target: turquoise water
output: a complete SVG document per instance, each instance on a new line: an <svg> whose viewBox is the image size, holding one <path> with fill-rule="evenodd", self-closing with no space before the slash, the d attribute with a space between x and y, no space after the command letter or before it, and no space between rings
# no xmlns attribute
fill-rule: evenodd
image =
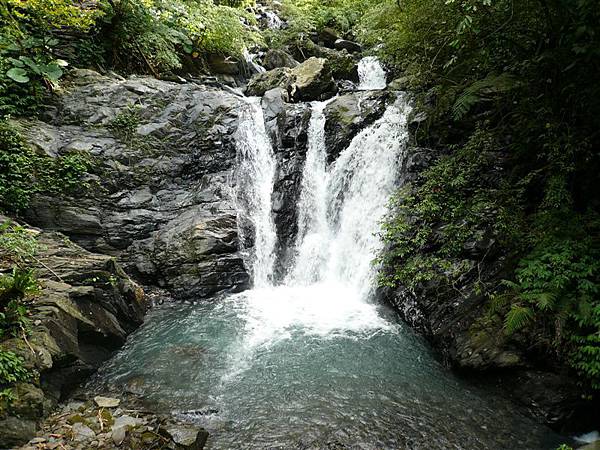
<svg viewBox="0 0 600 450"><path fill-rule="evenodd" d="M208 449L312 448L414 449L552 449L561 442L556 435L515 411L515 406L490 393L469 386L439 364L419 337L415 335L385 307L356 300L335 285L305 288L271 288L251 291L195 305L168 305L152 309L144 326L132 336L122 351L104 367L95 383L96 388L135 392L156 407L202 425L211 433Z"/></svg>

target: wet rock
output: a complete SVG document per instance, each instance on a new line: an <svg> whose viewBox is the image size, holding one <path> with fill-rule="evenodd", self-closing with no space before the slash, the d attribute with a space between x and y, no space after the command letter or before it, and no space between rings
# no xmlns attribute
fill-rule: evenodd
<svg viewBox="0 0 600 450"><path fill-rule="evenodd" d="M185 449L194 450L202 450L204 447L208 438L208 433L204 430L189 426L179 425L175 426L171 426L165 430L174 442Z"/></svg>
<svg viewBox="0 0 600 450"><path fill-rule="evenodd" d="M104 408L114 408L120 405L120 400L116 398L105 397L99 396L95 396L94 400L97 406Z"/></svg>
<svg viewBox="0 0 600 450"><path fill-rule="evenodd" d="M302 101L323 100L332 96L335 92L335 86L326 59L311 57L291 71L293 79L287 89L291 101L296 102Z"/></svg>
<svg viewBox="0 0 600 450"><path fill-rule="evenodd" d="M309 105L302 103L296 104L284 103L282 99L283 91L278 89L267 92L263 98L262 104L264 112L266 127L274 146L277 163L274 184L272 203L272 213L278 237L278 241L276 250L277 258L275 269L275 279L282 279L292 255L293 244L297 231L297 203L300 193L300 186L307 147L309 122L311 113Z"/></svg>
<svg viewBox="0 0 600 450"><path fill-rule="evenodd" d="M278 49L269 49L266 53L263 59L263 65L265 69L270 70L278 68L293 68L299 65L299 62L294 59L292 55L282 50Z"/></svg>
<svg viewBox="0 0 600 450"><path fill-rule="evenodd" d="M381 91L372 91L370 92L356 93L343 95L338 97L326 106L324 113L326 118L325 126L327 158L329 164L336 159L342 150L346 148L356 134L382 116L391 98L389 93Z"/></svg>
<svg viewBox="0 0 600 450"><path fill-rule="evenodd" d="M359 44L355 42L347 40L341 39L337 39L334 43L334 48L338 50L346 50L351 53L357 52L361 52L363 47Z"/></svg>

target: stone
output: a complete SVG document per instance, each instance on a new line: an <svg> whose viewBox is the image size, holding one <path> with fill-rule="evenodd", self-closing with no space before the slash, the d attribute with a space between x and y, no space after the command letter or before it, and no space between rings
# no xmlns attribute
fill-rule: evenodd
<svg viewBox="0 0 600 450"><path fill-rule="evenodd" d="M305 41L300 45L294 48L293 56L299 61L303 61L311 57L325 58L328 62L328 67L334 80L348 80L354 82L359 82L357 60L345 50L340 51L318 45L310 41Z"/></svg>
<svg viewBox="0 0 600 450"><path fill-rule="evenodd" d="M339 38L336 31L329 27L325 27L319 32L318 37L319 41L323 43L326 47L330 48L334 48L336 42Z"/></svg>
<svg viewBox="0 0 600 450"><path fill-rule="evenodd" d="M279 49L269 49L264 56L262 64L265 69L270 70L277 68L293 68L299 65L299 62L294 59L293 56L283 50Z"/></svg>
<svg viewBox="0 0 600 450"><path fill-rule="evenodd" d="M78 422L73 425L71 429L74 441L87 441L95 438L96 436L95 432L91 428L84 424Z"/></svg>
<svg viewBox="0 0 600 450"><path fill-rule="evenodd" d="M346 50L351 53L360 52L362 51L362 46L359 44L353 41L341 39L337 39L334 43L334 48L338 50Z"/></svg>
<svg viewBox="0 0 600 450"><path fill-rule="evenodd" d="M113 441L115 445L120 446L124 440L126 436L127 432L126 428L123 426L117 428L113 427L111 435L112 441Z"/></svg>
<svg viewBox="0 0 600 450"><path fill-rule="evenodd" d="M275 88L284 87L291 81L292 76L289 69L280 67L272 70L254 75L247 85L245 93L249 96L261 96L266 92Z"/></svg>
<svg viewBox="0 0 600 450"><path fill-rule="evenodd" d="M209 435L204 429L199 429L195 427L183 425L173 425L173 426L166 428L166 432L177 445L189 450L203 450Z"/></svg>
<svg viewBox="0 0 600 450"><path fill-rule="evenodd" d="M312 57L290 71L293 79L287 89L290 100L296 102L302 101L323 100L330 97L335 94L335 88L331 74L327 64L327 59Z"/></svg>
<svg viewBox="0 0 600 450"><path fill-rule="evenodd" d="M115 408L120 405L120 400L116 398L106 397L100 396L96 396L95 398L94 396L94 401L98 407L105 408Z"/></svg>
<svg viewBox="0 0 600 450"><path fill-rule="evenodd" d="M142 418L138 418L127 415L123 415L119 417L116 417L112 428L115 429L125 427L136 427L144 424L145 420Z"/></svg>

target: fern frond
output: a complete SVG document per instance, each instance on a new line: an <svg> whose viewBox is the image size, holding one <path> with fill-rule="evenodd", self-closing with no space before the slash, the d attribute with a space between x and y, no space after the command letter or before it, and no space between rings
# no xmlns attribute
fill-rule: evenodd
<svg viewBox="0 0 600 450"><path fill-rule="evenodd" d="M504 327L507 333L511 334L518 330L522 328L533 320L534 314L533 310L531 308L520 305L514 304L506 315L504 323Z"/></svg>
<svg viewBox="0 0 600 450"><path fill-rule="evenodd" d="M464 90L454 103L452 110L454 120L460 120L468 113L473 106L482 101L487 101L491 95L506 92L513 89L520 84L515 77L507 73L503 73L499 75L489 75L485 78L475 82Z"/></svg>

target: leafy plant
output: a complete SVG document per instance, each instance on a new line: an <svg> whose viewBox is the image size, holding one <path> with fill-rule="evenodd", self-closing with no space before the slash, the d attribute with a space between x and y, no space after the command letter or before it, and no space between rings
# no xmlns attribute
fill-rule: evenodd
<svg viewBox="0 0 600 450"><path fill-rule="evenodd" d="M14 299L21 299L29 294L38 293L39 288L34 269L22 269L14 267L10 275L4 274L0 276L0 303L3 305Z"/></svg>
<svg viewBox="0 0 600 450"><path fill-rule="evenodd" d="M35 234L30 230L11 221L9 219L0 225L0 258L5 261L11 261L20 265L24 263L28 260L34 257L39 247Z"/></svg>
<svg viewBox="0 0 600 450"><path fill-rule="evenodd" d="M28 333L30 325L30 320L28 317L28 308L18 299L14 299L9 301L3 312L0 313L0 338L4 338L8 333L14 337L19 337L23 336L23 333ZM1 290L0 292L0 298L2 295Z"/></svg>
<svg viewBox="0 0 600 450"><path fill-rule="evenodd" d="M29 370L26 369L23 364L24 362L22 358L13 352L9 351L0 350L0 386L5 386L17 382L26 381L30 379L32 375Z"/></svg>
<svg viewBox="0 0 600 450"><path fill-rule="evenodd" d="M75 187L80 187L83 174L87 172L90 166L89 159L86 155L78 153L72 153L53 158L36 154L24 141L23 137L12 124L5 120L0 122L0 210L19 212L27 207L32 196L38 193L59 194L66 192Z"/></svg>

